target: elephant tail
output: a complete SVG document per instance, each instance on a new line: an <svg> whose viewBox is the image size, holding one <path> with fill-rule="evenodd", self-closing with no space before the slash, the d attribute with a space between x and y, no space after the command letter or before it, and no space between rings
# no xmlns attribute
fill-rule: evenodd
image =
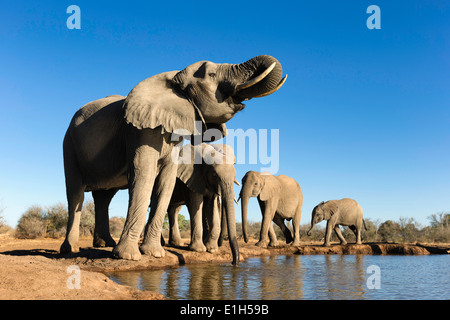
<svg viewBox="0 0 450 320"><path fill-rule="evenodd" d="M364 219L363 220L364 229L367 231L367 229Z"/></svg>

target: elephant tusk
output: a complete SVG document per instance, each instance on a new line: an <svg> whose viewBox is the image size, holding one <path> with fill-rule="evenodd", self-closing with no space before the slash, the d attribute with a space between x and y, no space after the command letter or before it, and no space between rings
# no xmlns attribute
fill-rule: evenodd
<svg viewBox="0 0 450 320"><path fill-rule="evenodd" d="M236 85L236 91L239 91L247 88L252 86L256 84L262 80L272 71L276 64L276 62L273 62L265 71L253 79L244 83Z"/></svg>
<svg viewBox="0 0 450 320"><path fill-rule="evenodd" d="M269 95L273 93L279 89L280 89L282 85L283 85L287 78L287 73L285 76L280 82L277 86L277 87L265 93L258 95L252 98L256 98L263 97Z"/></svg>
<svg viewBox="0 0 450 320"><path fill-rule="evenodd" d="M237 201L235 197L234 199L235 203L238 204L238 199Z"/></svg>
<svg viewBox="0 0 450 320"><path fill-rule="evenodd" d="M235 179L234 178L234 183L239 186L240 186L240 183Z"/></svg>

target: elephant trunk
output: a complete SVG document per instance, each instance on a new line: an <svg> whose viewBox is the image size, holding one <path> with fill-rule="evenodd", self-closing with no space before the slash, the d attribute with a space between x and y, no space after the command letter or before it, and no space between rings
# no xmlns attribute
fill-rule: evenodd
<svg viewBox="0 0 450 320"><path fill-rule="evenodd" d="M311 222L311 227L310 228L307 232L307 235L310 236L311 235L311 231L312 231L315 225L312 223Z"/></svg>
<svg viewBox="0 0 450 320"><path fill-rule="evenodd" d="M309 236L311 235L311 231L312 231L315 225L315 220L314 222L315 216L315 211L314 211L311 218L311 226L309 230L307 231L307 235Z"/></svg>
<svg viewBox="0 0 450 320"><path fill-rule="evenodd" d="M276 58L268 55L260 55L240 64L230 65L225 66L228 73L227 79L237 79L239 82L236 87L236 93L235 98L242 101L257 97L261 97L272 93L279 89L283 84L286 78L281 79L282 75L282 66Z"/></svg>
<svg viewBox="0 0 450 320"><path fill-rule="evenodd" d="M233 260L232 265L238 265L239 261L239 251L236 234L235 208L234 207L234 191L232 183L230 187L222 188L222 205L223 211L226 217L227 226L228 232L228 237L232 254Z"/></svg>

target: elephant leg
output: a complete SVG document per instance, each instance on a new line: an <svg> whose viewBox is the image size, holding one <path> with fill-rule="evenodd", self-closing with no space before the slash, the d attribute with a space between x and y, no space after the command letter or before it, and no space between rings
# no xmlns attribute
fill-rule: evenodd
<svg viewBox="0 0 450 320"><path fill-rule="evenodd" d="M94 200L95 208L95 223L93 245L95 247L114 247L116 243L110 234L109 225L109 215L108 208L113 196L117 193L118 189L112 189L106 190L93 191L92 194Z"/></svg>
<svg viewBox="0 0 450 320"><path fill-rule="evenodd" d="M113 250L113 255L118 258L133 260L139 260L141 257L138 244L142 230L144 226L148 208L157 171L157 165L159 157L159 152L150 146L151 142L147 142L139 147L129 159L128 171L129 179L129 195L128 212L123 231L118 244ZM158 243L160 247L160 233L158 233Z"/></svg>
<svg viewBox="0 0 450 320"><path fill-rule="evenodd" d="M174 246L182 246L183 244L180 234L178 222L178 216L180 211L182 207L182 205L170 205L168 209L169 225L169 245Z"/></svg>
<svg viewBox="0 0 450 320"><path fill-rule="evenodd" d="M78 241L79 237L79 229L81 214L82 206L84 199L84 190L79 189L78 192L71 192L68 195L68 220L65 240L60 248L60 253L71 253L79 251Z"/></svg>
<svg viewBox="0 0 450 320"><path fill-rule="evenodd" d="M76 156L70 143L69 143L65 137L64 144L64 163L66 183L66 192L68 204L68 220L66 232L66 237L60 248L60 253L65 253L78 252L79 250L78 243L81 212L84 199L84 191L86 187L82 182L81 173L75 161Z"/></svg>
<svg viewBox="0 0 450 320"><path fill-rule="evenodd" d="M347 243L347 242L343 236L340 228L339 225L335 225L334 230L340 241L341 246L342 245L346 245Z"/></svg>
<svg viewBox="0 0 450 320"><path fill-rule="evenodd" d="M356 233L356 244L362 244L361 228L357 228Z"/></svg>
<svg viewBox="0 0 450 320"><path fill-rule="evenodd" d="M259 204L263 215L262 223L260 233L260 240L254 245L261 247L266 248L268 244L268 235L270 226L272 223L275 211L274 207L273 209L273 204L269 201L264 202L258 199Z"/></svg>
<svg viewBox="0 0 450 320"><path fill-rule="evenodd" d="M327 221L325 236L325 241L323 245L324 246L330 246L330 241L332 230L334 227L330 221Z"/></svg>
<svg viewBox="0 0 450 320"><path fill-rule="evenodd" d="M362 244L361 233L361 227L360 227L353 225L348 227L353 231L353 233L355 234L356 242L354 243L358 244Z"/></svg>
<svg viewBox="0 0 450 320"><path fill-rule="evenodd" d="M165 252L161 245L160 239L165 215L168 209L176 181L177 165L171 160L169 156L164 163L156 180L151 200L152 204L155 203L151 208L149 220L145 228L145 233L143 242L140 247L141 252L148 255L149 253L155 257L165 257Z"/></svg>
<svg viewBox="0 0 450 320"><path fill-rule="evenodd" d="M191 241L189 245L189 249L193 251L200 252L205 252L206 248L203 242L203 220L202 222L203 195L195 192L191 192L189 196L189 200L187 204L190 215L191 221Z"/></svg>
<svg viewBox="0 0 450 320"><path fill-rule="evenodd" d="M290 229L286 227L284 219L279 216L275 215L274 220L273 220L280 228L284 235L286 239L286 243L288 244L292 242L293 240L292 233Z"/></svg>
<svg viewBox="0 0 450 320"><path fill-rule="evenodd" d="M276 247L278 244L278 242L276 234L273 227L273 223L270 223L269 225L269 229L268 233L269 239L270 240L268 246L272 247Z"/></svg>
<svg viewBox="0 0 450 320"><path fill-rule="evenodd" d="M219 245L219 238L222 234L223 226L223 222L221 223L221 206L219 202L219 198L216 196L211 197L204 197L203 211L206 218L208 222L209 230L205 244L206 248L208 252L213 253L217 252ZM225 224L226 227L226 221Z"/></svg>
<svg viewBox="0 0 450 320"><path fill-rule="evenodd" d="M297 209L295 214L292 220L294 235L293 241L291 245L294 246L299 246L300 244L300 225L302 209L302 205L300 204Z"/></svg>

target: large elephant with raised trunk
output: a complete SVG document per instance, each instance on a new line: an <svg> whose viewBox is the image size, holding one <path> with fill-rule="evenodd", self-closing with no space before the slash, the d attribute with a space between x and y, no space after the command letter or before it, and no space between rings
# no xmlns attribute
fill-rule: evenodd
<svg viewBox="0 0 450 320"><path fill-rule="evenodd" d="M260 234L260 238L256 245L261 247L276 246L277 242L276 236L273 228L272 221L279 226L286 238L286 243L292 243L293 246L299 245L300 236L299 231L303 200L303 196L301 188L297 181L292 178L285 175L274 176L269 173L263 173L252 171L248 171L242 180L242 187L239 197L241 201L242 224L244 239L248 243L247 228L247 214L249 199L251 197L257 197L263 217ZM284 220L292 220L294 236L286 226ZM268 243L268 235L271 241Z"/></svg>
<svg viewBox="0 0 450 320"><path fill-rule="evenodd" d="M334 230L339 239L341 244L345 245L347 242L342 234L339 225L348 226L354 233L356 237L356 244L361 244L361 232L364 225L365 230L366 228L363 218L363 210L356 200L348 198L344 198L340 200L330 200L326 202L323 201L312 210L311 226L307 234L310 235L315 225L325 219L327 222L324 246L330 246L330 240L332 231Z"/></svg>
<svg viewBox="0 0 450 320"><path fill-rule="evenodd" d="M182 150L182 159L187 153L191 159L197 158L201 161L188 161L178 164L177 180L168 210L170 228L169 233L169 245L182 245L178 224L178 214L182 205L186 205L190 214L191 232L191 240L189 249L199 252L207 251L213 253L218 249L218 242L222 227L222 216L224 216L224 222L231 231L229 235L230 242L236 242L235 214L234 205L235 200L234 189L234 183L239 184L236 180L235 159L234 151L230 146L222 144L203 144L197 146L185 145ZM239 255L237 244L231 246L235 251L231 252L237 260Z"/></svg>
<svg viewBox="0 0 450 320"><path fill-rule="evenodd" d="M140 259L141 253L149 253L158 258L165 254L160 242L163 221L176 180L177 166L172 159L172 151L178 154L179 141L172 133L181 133L186 136L197 134L195 121L202 123L200 134L207 128L215 128L223 132L227 131L224 124L245 107L243 101L270 94L279 89L284 82L281 65L274 57L262 55L240 64L217 64L207 61L197 62L180 71L165 72L144 80L131 90L127 97L111 96L88 103L76 112L65 135L63 149L69 215L66 238L61 247L61 252L78 251L78 236L80 215L85 192L92 191L96 208L96 222L102 228L96 228L94 245L114 245L107 229L108 206L117 189L129 189L128 213L120 240L113 250L114 257L136 260ZM153 192L156 202L152 207L152 219L146 229L143 245L138 246L139 237L144 227L147 210Z"/></svg>

